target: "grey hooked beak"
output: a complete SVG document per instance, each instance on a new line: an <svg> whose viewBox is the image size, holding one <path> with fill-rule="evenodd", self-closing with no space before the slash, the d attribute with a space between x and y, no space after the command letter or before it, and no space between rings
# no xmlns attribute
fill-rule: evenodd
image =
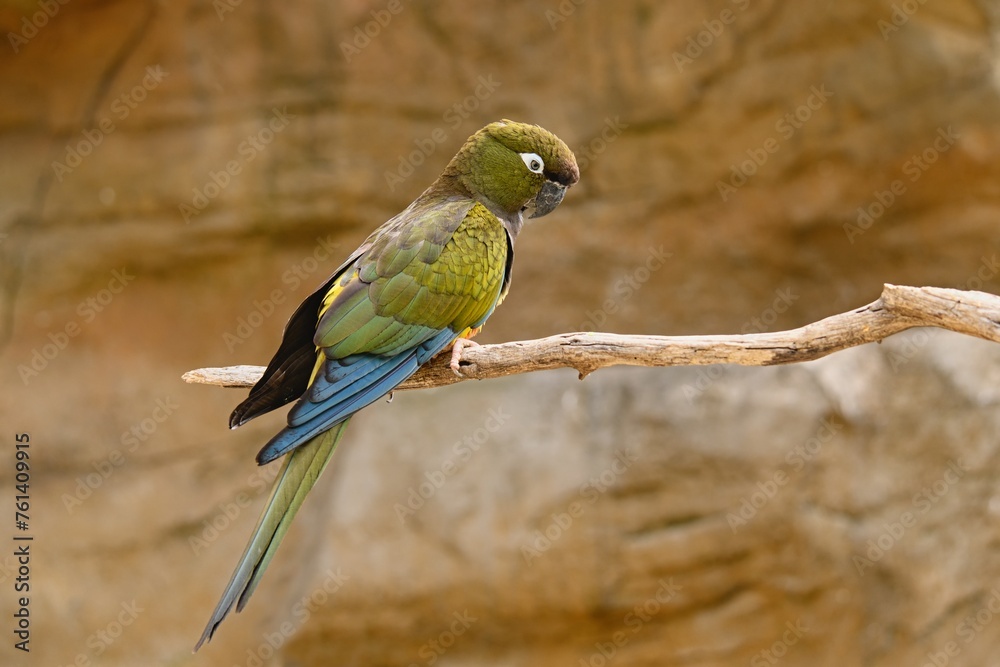
<svg viewBox="0 0 1000 667"><path fill-rule="evenodd" d="M534 218L541 217L550 213L560 204L566 192L567 187L551 181L546 181L536 196L528 202L525 208L529 218Z"/></svg>

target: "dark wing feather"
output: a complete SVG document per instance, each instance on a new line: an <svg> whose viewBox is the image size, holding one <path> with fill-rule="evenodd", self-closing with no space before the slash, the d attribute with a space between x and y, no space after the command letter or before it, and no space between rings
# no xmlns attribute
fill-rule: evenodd
<svg viewBox="0 0 1000 667"><path fill-rule="evenodd" d="M230 428L235 428L256 417L283 406L299 397L306 391L315 363L316 348L313 341L323 300L333 284L371 245L367 240L348 260L341 265L327 281L303 301L286 324L281 343L262 376L250 391L249 396L235 408L230 417Z"/></svg>

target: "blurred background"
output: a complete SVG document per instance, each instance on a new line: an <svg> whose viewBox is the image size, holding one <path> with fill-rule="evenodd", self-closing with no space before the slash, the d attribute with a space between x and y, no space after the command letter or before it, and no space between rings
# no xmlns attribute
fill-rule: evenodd
<svg viewBox="0 0 1000 667"><path fill-rule="evenodd" d="M0 9L0 407L4 517L12 515L15 434L30 435L31 653L13 649L14 525L0 530L2 664L33 665L884 665L993 665L1000 654L1000 416L1000 347L954 334L923 329L797 367L605 369L581 382L568 370L399 394L359 415L244 613L230 617L198 655L190 653L253 527L277 466L258 469L252 457L285 417L274 413L230 433L226 418L245 392L184 384L180 374L195 367L267 363L289 314L374 228L422 192L471 133L500 117L539 123L575 150L583 176L555 214L530 225L519 239L512 292L478 340L492 343L581 330L659 334L734 333L788 329L866 304L886 282L997 291L1000 236L1000 4L994 0L695 1L423 2L5 0Z"/></svg>

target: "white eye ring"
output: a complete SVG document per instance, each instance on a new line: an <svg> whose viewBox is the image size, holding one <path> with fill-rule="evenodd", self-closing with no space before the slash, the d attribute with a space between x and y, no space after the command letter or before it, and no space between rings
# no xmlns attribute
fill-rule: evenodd
<svg viewBox="0 0 1000 667"><path fill-rule="evenodd" d="M541 157L535 153L520 153L519 155L531 173L541 174L544 169L544 163Z"/></svg>

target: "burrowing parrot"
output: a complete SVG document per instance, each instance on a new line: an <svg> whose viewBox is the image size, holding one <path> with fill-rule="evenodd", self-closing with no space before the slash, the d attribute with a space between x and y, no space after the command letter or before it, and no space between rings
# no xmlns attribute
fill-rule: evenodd
<svg viewBox="0 0 1000 667"><path fill-rule="evenodd" d="M234 606L241 611L254 591L304 499L326 467L352 414L387 394L438 353L452 347L451 367L457 373L462 350L508 293L515 241L523 225L523 216L540 217L554 210L580 175L574 155L564 142L541 127L506 120L492 123L470 137L432 185L400 213L375 230L318 290L301 303L285 327L282 342L260 379L230 417L231 429L298 398L288 414L287 425L262 448L255 458L262 465L286 456L269 498L243 555L194 650L211 638L220 623Z"/></svg>

